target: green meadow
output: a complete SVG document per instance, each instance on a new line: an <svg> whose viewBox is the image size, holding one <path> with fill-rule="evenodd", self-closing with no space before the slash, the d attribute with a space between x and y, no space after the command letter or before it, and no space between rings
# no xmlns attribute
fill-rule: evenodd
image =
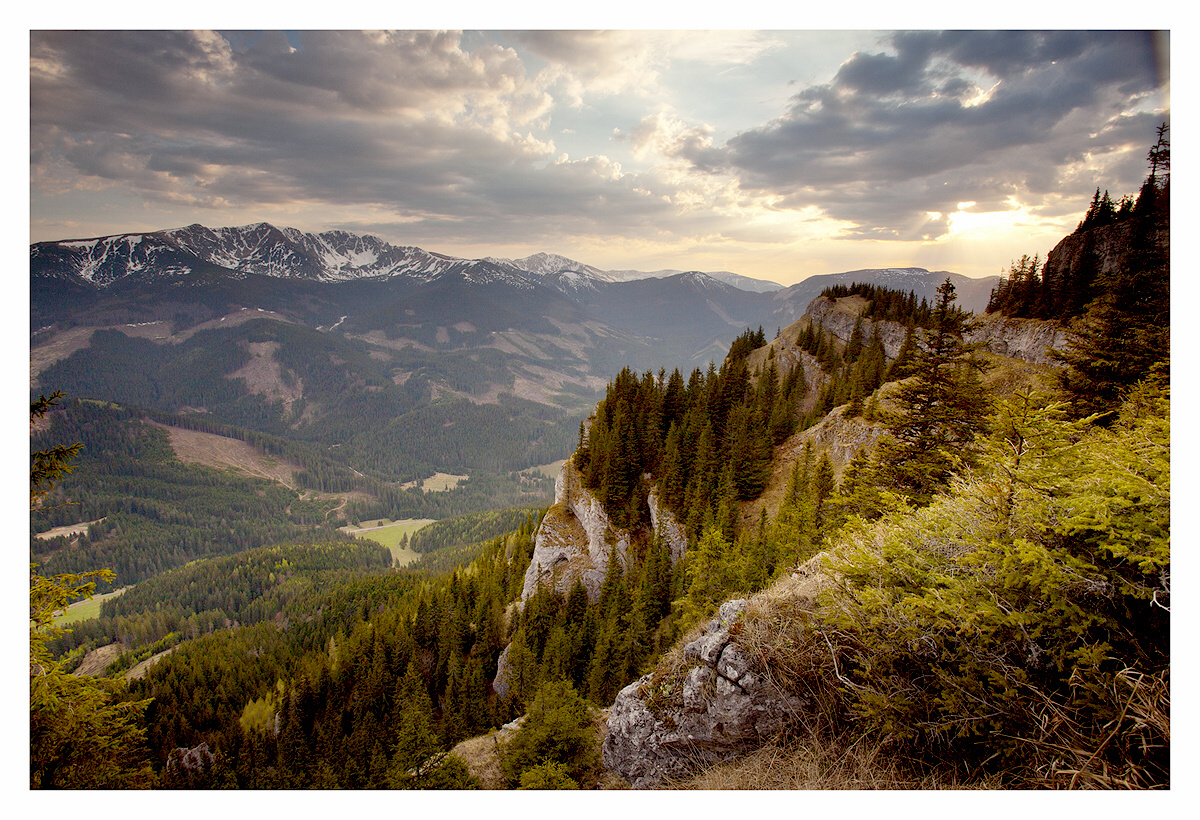
<svg viewBox="0 0 1200 820"><path fill-rule="evenodd" d="M395 521L386 518L363 522L357 527L342 527L342 531L355 536L373 540L383 545L389 549L398 565L404 566L420 558L419 554L400 544L405 535L411 535L429 524L434 523L433 519L407 519Z"/></svg>

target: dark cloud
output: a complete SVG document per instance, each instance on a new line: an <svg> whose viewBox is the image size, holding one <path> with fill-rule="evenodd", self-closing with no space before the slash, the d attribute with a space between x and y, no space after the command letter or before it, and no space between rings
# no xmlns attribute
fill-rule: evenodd
<svg viewBox="0 0 1200 820"><path fill-rule="evenodd" d="M849 221L858 235L923 236L926 230L911 230L929 212L954 211L956 200L1001 203L1011 196L1031 207L1040 205L1040 193L1061 189L1063 167L1071 161L1070 151L1109 151L1118 146L1151 144L1156 117L1138 111L1138 96L1155 90L1159 80L1151 35L1139 32L903 32L892 37L893 53L855 54L844 63L830 84L801 90L784 117L733 137L724 148L724 167L736 173L744 189L785 194L797 206L817 204L833 217ZM1141 181L1138 170L1123 162L1119 184L1132 189ZM965 179L982 187L965 191ZM703 167L715 165L710 151ZM1093 181L1078 181L1083 192Z"/></svg>
<svg viewBox="0 0 1200 820"><path fill-rule="evenodd" d="M910 93L925 86L927 82L924 60L918 55L901 50L897 55L856 53L842 65L834 80L834 86L861 94L887 95L898 92Z"/></svg>
<svg viewBox="0 0 1200 820"><path fill-rule="evenodd" d="M829 83L805 88L793 97L784 115L725 140L685 112L652 116L631 105L633 121L615 122L633 152L669 162L672 170L623 171L604 156L563 159L545 134L556 89L571 103L640 88L667 65L663 32L537 32L505 34L507 40L546 64L535 71L516 51L477 34L324 32L32 32L30 36L30 179L49 192L107 184L155 203L250 209L296 203L367 208L402 218L416 237L477 242L591 233L621 237L728 236L739 230L704 198L732 177L751 198L761 194L779 209L818 209L848 224L851 237L919 239L938 235L960 202L973 201L979 211L1011 209L1013 204L1062 210L1058 194L1075 190L1086 200L1096 185L1132 191L1144 175L1143 151L1153 140L1156 116L1139 112L1139 99L1159 82L1152 39L1142 32L901 32L890 37L886 49L849 55ZM1064 171L1092 157L1112 157L1125 146L1138 147L1114 165L1118 179L1064 178Z"/></svg>
<svg viewBox="0 0 1200 820"><path fill-rule="evenodd" d="M456 220L495 210L509 193L541 188L554 214L572 208L555 173L529 176L533 160L549 160L549 148L515 138L513 128L493 127L505 104L519 97L524 68L513 52L486 43L467 53L454 33L415 32L385 35L337 32L305 32L298 50L281 34L233 37L187 32L34 32L31 37L31 161L35 166L63 163L82 177L116 182L153 200L253 205L316 201L381 206L402 214L436 212ZM475 109L484 109L482 116L462 117Z"/></svg>

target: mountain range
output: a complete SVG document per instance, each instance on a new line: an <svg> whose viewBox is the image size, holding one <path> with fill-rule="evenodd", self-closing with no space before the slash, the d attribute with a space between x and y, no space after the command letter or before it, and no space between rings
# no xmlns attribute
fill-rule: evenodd
<svg viewBox="0 0 1200 820"><path fill-rule="evenodd" d="M603 270L549 252L518 259L464 259L342 231L312 233L260 223L214 230L197 224L173 230L31 244L31 390L54 390L168 412L201 413L216 421L353 450L354 423L373 418L411 425L395 431L377 430L362 452L393 439L398 453L416 439L411 424L440 430L438 461L410 452L380 475L395 478L436 469L471 469L478 442L445 438L481 422L482 406L503 405L511 419L552 426L528 457L544 457L597 401L609 379L622 368L691 372L723 357L733 339L750 327L770 332L793 323L825 286L868 281L929 297L947 276L956 283L962 306L981 311L997 278L977 279L916 268L880 268L814 276L788 288L728 272Z"/></svg>
<svg viewBox="0 0 1200 820"><path fill-rule="evenodd" d="M459 310L468 318L479 314L466 287L481 287L490 299L500 290L523 294L523 313L530 322L554 313L555 292L593 319L620 330L683 352L690 341L677 340L674 331L691 326L704 344L690 353L708 348L710 331L730 339L748 325L791 323L828 284L867 281L928 296L948 275L959 288L959 304L979 312L998 277L973 280L953 273L915 268L869 269L814 276L790 288L730 272L603 270L556 254L540 253L521 259L462 259L409 246L394 246L374 236L338 231L312 233L260 223L246 226L212 229L199 225L155 232L37 243L30 247L33 326L69 319L119 317L148 321L162 317L154 302L191 304L196 319L256 299L261 307L313 327L344 322L363 327L362 314L426 290L423 306L455 297L436 312L447 321ZM403 310L421 325L426 318L407 305ZM667 328L661 324L661 310L676 314ZM171 321L187 323L176 309Z"/></svg>

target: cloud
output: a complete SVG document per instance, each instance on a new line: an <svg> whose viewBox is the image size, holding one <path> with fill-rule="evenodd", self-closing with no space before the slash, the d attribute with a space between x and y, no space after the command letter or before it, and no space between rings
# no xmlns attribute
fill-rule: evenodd
<svg viewBox="0 0 1200 820"><path fill-rule="evenodd" d="M784 42L774 33L746 31L521 31L511 35L527 52L546 61L547 66L538 76L540 83L558 88L563 103L581 107L586 100L626 94L649 99L661 99L666 92L663 86L664 74L679 62L695 62L713 65L746 64L782 48Z"/></svg>
<svg viewBox="0 0 1200 820"><path fill-rule="evenodd" d="M1117 194L1137 188L1157 121L1157 68L1145 34L1114 32L912 32L856 38L861 49L828 66L814 60L848 39L767 32L324 32L34 32L30 36L30 180L39 210L58 197L100 191L108 204L122 197L141 202L145 213L185 214L188 220L226 223L223 214L305 212L330 222L392 225L391 238L423 243L556 242L565 237L599 236L598 242L784 243L837 231L845 238L924 240L946 235L959 202L974 202L973 211L1060 218L1072 191L1084 205L1098 183Z"/></svg>
<svg viewBox="0 0 1200 820"><path fill-rule="evenodd" d="M818 205L831 217L852 223L851 235L925 238L938 227L925 225L925 213L953 211L956 201L976 200L981 208L1012 208L1011 198L1036 209L1044 193L1059 188L1072 155L1096 145L1100 149L1144 152L1160 115L1146 111L1145 101L1159 86L1147 34L1115 32L919 32L894 35L891 53L856 53L844 62L831 83L805 88L795 95L786 114L735 136L722 148L724 168L736 175L745 191L777 193L796 206ZM1129 164L1120 162L1121 184L1132 190L1140 181ZM711 151L696 167L707 171L715 165Z"/></svg>
<svg viewBox="0 0 1200 820"><path fill-rule="evenodd" d="M467 52L457 34L305 32L298 50L281 34L227 38L204 32L35 32L31 37L31 180L52 190L110 184L151 199L271 205L284 197L305 201L392 203L400 212L420 207L470 212L473 199L450 194L509 168L526 168L555 154L553 142L536 138L526 126L544 116L551 102L544 92L526 82L523 65L512 50L485 43Z"/></svg>

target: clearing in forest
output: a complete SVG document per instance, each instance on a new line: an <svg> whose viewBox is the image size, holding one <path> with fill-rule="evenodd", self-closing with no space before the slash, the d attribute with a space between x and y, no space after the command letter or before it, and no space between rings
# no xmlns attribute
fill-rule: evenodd
<svg viewBox="0 0 1200 820"><path fill-rule="evenodd" d="M408 519L397 521L386 519L361 522L361 527L341 527L341 531L354 536L368 538L382 544L390 550L395 561L400 566L404 566L418 559L421 555L405 547L401 547L400 543L404 535L410 536L428 524L434 523L434 519Z"/></svg>

